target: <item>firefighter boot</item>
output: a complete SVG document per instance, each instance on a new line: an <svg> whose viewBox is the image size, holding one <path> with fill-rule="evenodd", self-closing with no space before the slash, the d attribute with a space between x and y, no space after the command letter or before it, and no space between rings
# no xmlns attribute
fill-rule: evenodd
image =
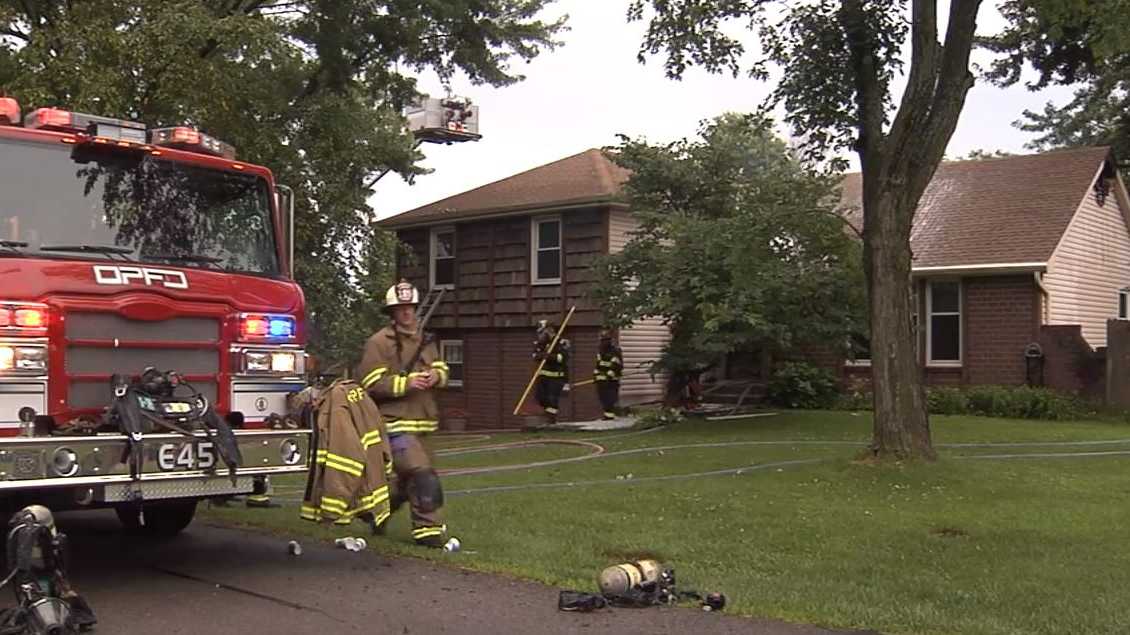
<svg viewBox="0 0 1130 635"><path fill-rule="evenodd" d="M281 506L271 501L270 494L271 489L268 477L255 477L253 484L253 492L246 497L245 505L249 508L276 508Z"/></svg>

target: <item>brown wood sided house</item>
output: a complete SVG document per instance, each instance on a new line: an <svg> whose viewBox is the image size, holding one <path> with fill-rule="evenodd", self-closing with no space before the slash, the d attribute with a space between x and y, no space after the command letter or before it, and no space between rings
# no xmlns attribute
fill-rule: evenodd
<svg viewBox="0 0 1130 635"><path fill-rule="evenodd" d="M942 163L919 204L912 231L912 269L919 355L929 384L959 385L988 384L1017 385L1031 383L1061 390L1102 395L1102 352L1106 344L1107 320L1128 317L1127 295L1130 284L1130 201L1109 149L1090 147L995 159ZM861 227L860 174L847 176L842 197L853 225ZM854 368L849 363L844 371L846 377L865 375L866 359ZM824 364L845 368L831 356L823 358Z"/></svg>
<svg viewBox="0 0 1130 635"><path fill-rule="evenodd" d="M592 266L597 257L623 247L633 224L626 206L617 199L625 173L595 148L378 222L381 227L394 230L411 254L399 263L399 274L423 289L444 287L448 289L429 326L439 337L442 353L452 369L453 388L442 395L441 406L447 418L461 410L470 427L512 427L522 422L511 414L536 366L531 357L535 323L542 318L559 323L571 305L577 306L566 333L573 346L571 381L591 379L603 313L585 296L594 281ZM666 328L654 320L645 320L619 333L628 372L656 358L666 339ZM562 402L562 421L599 419L600 409L592 384L573 390ZM659 398L663 381L639 375L624 378L621 403L629 404ZM531 393L524 412L540 412Z"/></svg>
<svg viewBox="0 0 1130 635"><path fill-rule="evenodd" d="M912 233L913 286L920 361L928 383L935 385L1040 384L1062 390L1101 394L1107 319L1130 317L1130 201L1108 148L1081 148L1040 154L941 164L921 201ZM624 246L635 223L617 193L627 174L596 150L590 150L381 221L412 249L415 258L401 263L400 274L424 289L443 284L451 289L432 322L459 387L443 396L444 409L464 411L473 427L511 426L520 422L510 414L535 366L530 358L533 323L542 318L559 319L571 304L578 306L568 335L574 343L573 381L590 377L602 312L584 297L592 282L592 260ZM628 369L656 358L666 339L666 328L650 319L620 333ZM847 362L841 345L802 357L835 370L848 383L867 381L869 373L864 333L862 354ZM592 386L575 391L563 404L564 419L592 419L599 413ZM720 370L725 377L766 375L772 363L748 354L732 356ZM660 398L662 385L640 376L624 381L623 398L628 403ZM859 174L846 176L841 197L849 223L861 228Z"/></svg>

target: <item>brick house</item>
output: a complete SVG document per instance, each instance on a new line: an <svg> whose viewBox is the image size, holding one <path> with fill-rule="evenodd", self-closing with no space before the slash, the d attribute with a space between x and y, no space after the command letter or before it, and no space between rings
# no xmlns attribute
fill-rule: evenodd
<svg viewBox="0 0 1130 635"><path fill-rule="evenodd" d="M947 162L940 166L920 202L911 233L912 270L919 354L927 382L934 385L1019 384L1030 383L1101 396L1108 319L1127 319L1130 288L1130 200L1109 148L1088 147L1037 154L976 161ZM862 227L860 174L845 178L842 195L849 221ZM855 365L825 355L821 362L842 369L846 378L866 376L866 351ZM1025 360L1027 350L1042 352L1042 363Z"/></svg>
<svg viewBox="0 0 1130 635"><path fill-rule="evenodd" d="M591 378L603 313L585 296L593 282L592 264L597 257L623 247L635 222L617 196L627 174L597 150L592 149L380 221L377 225L395 232L411 254L398 263L398 273L422 289L445 287L448 291L429 324L440 340L441 352L451 367L453 388L443 393L440 405L446 415L462 410L470 427L512 427L522 422L511 414L536 365L531 358L535 322L543 318L559 323L571 305L576 307L566 335L574 345L570 377L575 381ZM666 328L656 320L644 320L618 333L629 371L656 359L666 339ZM599 418L601 410L592 384L574 390L562 401L561 420L589 420ZM622 403L629 404L660 398L663 380L637 374L622 381ZM523 412L540 412L531 393Z"/></svg>

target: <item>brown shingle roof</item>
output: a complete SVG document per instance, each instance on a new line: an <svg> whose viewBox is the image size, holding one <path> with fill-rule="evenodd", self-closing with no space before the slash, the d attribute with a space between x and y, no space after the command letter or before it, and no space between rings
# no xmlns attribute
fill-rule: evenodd
<svg viewBox="0 0 1130 635"><path fill-rule="evenodd" d="M408 211L378 222L381 226L392 228L410 225L439 223L520 210L567 206L611 201L618 197L620 186L627 178L627 171L615 164L598 149L594 148L439 201Z"/></svg>
<svg viewBox="0 0 1130 635"><path fill-rule="evenodd" d="M947 162L941 165L920 201L911 235L914 267L946 267L968 265L1047 262L1111 151L1105 147L1086 147L1045 153L974 161ZM855 173L845 176L841 198L849 220L858 228L862 228L861 197L861 174Z"/></svg>
<svg viewBox="0 0 1130 635"><path fill-rule="evenodd" d="M1110 158L1109 147L1086 147L1031 155L1022 155L993 159L942 163L919 203L911 239L915 268L992 264L1047 262L1104 162ZM597 149L591 149L378 222L388 228L456 221L503 213L615 201L629 174ZM847 174L842 183L841 200L850 223L861 229L861 174Z"/></svg>

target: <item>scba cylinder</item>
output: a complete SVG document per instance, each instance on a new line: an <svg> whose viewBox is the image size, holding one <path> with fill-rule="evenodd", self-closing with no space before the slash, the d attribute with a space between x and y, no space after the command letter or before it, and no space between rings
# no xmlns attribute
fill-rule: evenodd
<svg viewBox="0 0 1130 635"><path fill-rule="evenodd" d="M599 578L599 586L603 594L617 595L625 593L631 589L640 587L646 584L658 582L661 572L661 565L654 560L641 560L610 566L603 570Z"/></svg>

